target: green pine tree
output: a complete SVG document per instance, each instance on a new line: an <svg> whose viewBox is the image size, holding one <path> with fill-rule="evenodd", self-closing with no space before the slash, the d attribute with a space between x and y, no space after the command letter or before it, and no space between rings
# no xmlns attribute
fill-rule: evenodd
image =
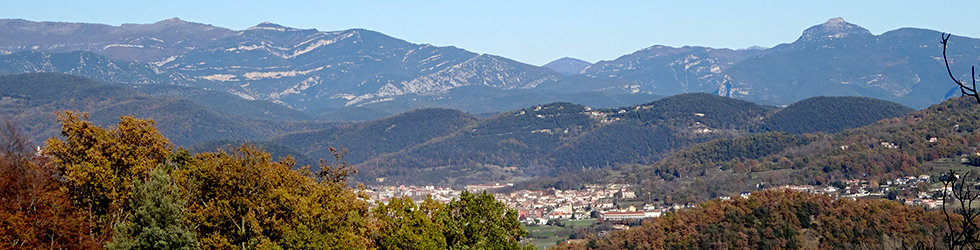
<svg viewBox="0 0 980 250"><path fill-rule="evenodd" d="M177 199L177 191L173 186L171 179L164 168L159 167L151 171L147 181L135 180L133 184L133 193L128 203L130 210L125 221L117 223L113 227L114 231L113 240L106 245L106 249L197 249L196 233L183 226L183 202Z"/></svg>
<svg viewBox="0 0 980 250"><path fill-rule="evenodd" d="M528 232L518 220L518 213L495 199L493 195L485 192L476 195L463 190L458 200L454 200L447 204L442 213L442 222L445 226L445 238L449 249L537 249L532 245L523 246L519 243L523 237L527 236Z"/></svg>
<svg viewBox="0 0 980 250"><path fill-rule="evenodd" d="M377 249L447 249L446 242L441 225L433 218L444 205L433 200L431 196L417 206L410 197L393 198L386 203L378 203L376 208L372 211L379 224L378 234L375 239Z"/></svg>

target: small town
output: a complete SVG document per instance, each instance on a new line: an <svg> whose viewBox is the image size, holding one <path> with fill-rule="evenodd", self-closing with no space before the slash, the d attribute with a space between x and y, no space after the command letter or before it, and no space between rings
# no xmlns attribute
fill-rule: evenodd
<svg viewBox="0 0 980 250"><path fill-rule="evenodd" d="M519 190L508 193L496 193L495 198L518 211L521 222L530 225L543 225L552 220L570 220L595 218L601 221L611 221L626 225L626 222L658 217L667 212L695 206L695 204L656 204L646 203L641 206L619 206L618 202L636 201L638 199L633 187L627 184L608 184L604 185L586 185L582 190L568 190L550 189L541 191ZM942 187L934 188L934 183L929 175L920 175L897 178L880 184L874 181L856 179L841 181L835 185L820 186L806 185L784 185L759 189L786 189L851 199L870 198L884 198L902 201L907 205L914 205L934 209L941 207L943 202L941 196ZM423 186L402 186L378 186L370 187L365 191L372 203L376 201L385 202L394 197L408 197L418 202L429 196L440 202L448 202L459 196L461 190L455 190L449 187ZM467 185L465 190L472 192L490 191L514 185L510 184L492 183L494 184ZM724 196L716 198L723 200L748 197L752 193L744 192L737 196ZM919 188L922 184L927 188Z"/></svg>

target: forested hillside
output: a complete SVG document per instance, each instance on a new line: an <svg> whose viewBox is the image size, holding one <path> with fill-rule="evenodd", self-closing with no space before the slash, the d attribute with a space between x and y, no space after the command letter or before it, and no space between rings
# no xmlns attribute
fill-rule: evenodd
<svg viewBox="0 0 980 250"><path fill-rule="evenodd" d="M882 200L852 200L785 190L771 190L754 193L746 198L736 197L729 201L715 200L703 203L697 207L669 213L630 230L615 232L605 237L593 237L583 244L562 244L553 249L899 249L917 246L938 246L946 226L939 211L927 211L920 207L906 206L894 201Z"/></svg>
<svg viewBox="0 0 980 250"><path fill-rule="evenodd" d="M848 128L852 128L870 124L882 119L901 116L915 110L897 103L865 97L813 97L792 104L774 114L765 121L765 129L772 131L780 131L794 134L811 133L815 132L836 133Z"/></svg>
<svg viewBox="0 0 980 250"><path fill-rule="evenodd" d="M902 176L926 174L935 171L934 165L925 163L948 158L958 165L961 158L977 153L980 137L975 131L980 125L980 113L976 101L968 98L953 98L924 110L912 112L905 116L882 120L870 125L833 134L822 133L799 135L776 133L756 134L737 138L716 140L680 150L652 167L626 172L624 179L639 184L657 200L671 195L676 200L691 202L721 196L736 194L744 190L751 190L761 183L767 185L800 184L823 185L855 178L885 182Z"/></svg>
<svg viewBox="0 0 980 250"><path fill-rule="evenodd" d="M750 102L722 97L704 93L695 93L672 96L652 102L627 108L604 110L603 117L608 124L583 134L560 148L550 155L556 165L575 167L586 167L607 166L620 163L636 163L651 164L662 158L665 153L711 139L737 136L755 131L758 120L773 108L758 105Z"/></svg>
<svg viewBox="0 0 980 250"><path fill-rule="evenodd" d="M477 118L471 115L457 110L432 108L411 111L387 118L363 123L320 130L295 133L284 135L271 140L282 145L288 145L315 159L333 159L333 154L329 151L330 147L347 149L349 153L344 157L345 161L355 164L377 157L384 154L396 152L433 139L449 135L465 127L476 123Z"/></svg>
<svg viewBox="0 0 980 250"><path fill-rule="evenodd" d="M671 152L699 143L721 138L737 138L770 130L765 124L775 114L779 114L778 108L704 93L695 93L673 96L637 106L608 109L597 109L569 103L553 103L505 113L483 120L448 137L430 141L358 164L363 176L377 178L384 177L397 182L415 182L451 184L478 181L496 181L555 176L562 171L603 168L626 163L653 164ZM904 113L909 108L898 105L869 105L867 101L852 101L848 98L838 98L845 101L837 105L817 105L823 102L806 103L799 105L805 109L827 113L823 117L832 117L844 121L823 126L818 129L842 129L872 123L866 120L848 120L838 116L848 115L839 111L851 105L866 105L855 110L875 110L869 117L890 118ZM780 124L795 124L790 121L808 121L790 118L810 113L790 112L778 118L786 121Z"/></svg>
<svg viewBox="0 0 980 250"><path fill-rule="evenodd" d="M60 110L72 110L88 112L93 122L100 125L115 124L120 116L125 115L154 119L164 135L169 136L176 145L187 145L216 139L262 140L273 135L296 131L333 127L336 123L318 122L292 122L252 119L227 114L204 106L192 100L179 98L163 98L144 95L128 88L104 84L82 77L53 73L30 73L32 74L0 75L0 115L16 120L19 125L23 126L33 141L38 142L57 135L60 129L53 113Z"/></svg>
<svg viewBox="0 0 980 250"><path fill-rule="evenodd" d="M586 115L584 106L568 103L554 103L501 114L468 127L449 137L430 141L395 154L386 155L361 164L358 167L364 170L364 176L386 177L401 181L422 181L426 183L436 183L453 181L457 178L468 178L469 182L496 179L502 174L502 167L518 166L546 156L565 140L571 139L580 132L592 129L598 122ZM506 171L538 171L539 165ZM480 175L472 178L468 175Z"/></svg>
<svg viewBox="0 0 980 250"><path fill-rule="evenodd" d="M370 183L381 180L397 183L426 183L448 185L493 181L517 181L535 177L550 177L573 170L605 168L626 163L653 164L672 152L699 143L721 138L738 138L777 129L767 124L778 115L784 126L802 126L794 122L808 122L806 118L793 117L814 114L794 111L783 114L778 108L704 93L694 93L674 96L635 106L605 109L598 109L571 103L551 103L499 114L482 120L459 111L443 109L423 109L360 124L282 135L272 141L293 148L313 159L329 159L333 157L328 147L345 147L350 151L345 160L357 165L362 172L358 180ZM826 114L820 114L833 122L817 129L838 130L871 123L873 118L890 118L907 112L907 107L885 102L853 100L847 97L837 97L838 104L828 105L823 102L808 102L793 107ZM840 118L848 113L843 111L855 105L864 105L853 110L869 110L869 119L852 120Z"/></svg>

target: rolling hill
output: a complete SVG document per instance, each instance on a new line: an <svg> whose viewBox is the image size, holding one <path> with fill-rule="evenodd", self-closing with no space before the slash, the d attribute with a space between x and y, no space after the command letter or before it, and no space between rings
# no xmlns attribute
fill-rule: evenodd
<svg viewBox="0 0 980 250"><path fill-rule="evenodd" d="M809 133L820 131L828 133L842 132L844 129L862 126L882 119L901 116L915 110L897 103L865 97L824 97L820 96L806 99L792 104L774 114L765 121L766 130L779 131L796 134Z"/></svg>
<svg viewBox="0 0 980 250"><path fill-rule="evenodd" d="M767 131L781 131L766 122L785 119L784 126L802 126L791 121L808 122L800 117L811 114L702 93L672 96L640 105L607 109L598 109L571 103L552 103L506 112L484 119L468 116L465 122L454 122L460 119L457 112L420 110L362 124L287 135L274 139L278 144L289 145L314 158L330 157L327 147L345 146L353 152L346 159L360 169L358 180L373 183L383 178L385 182L404 183L426 183L446 185L503 180L525 180L532 177L552 177L559 173L584 169L594 169L630 163L653 164L676 151L681 151L690 146L717 139L742 140ZM838 106L828 106L819 100L795 104L794 109L823 110L825 117L834 118L847 114L828 108L862 110L873 110L877 118L886 119L906 114L909 108L889 102L842 97L833 99ZM876 118L836 123L815 128L839 130L874 123ZM425 131L417 126L438 128L439 133L395 132L398 128ZM796 140L797 136L787 135L777 141ZM758 148L747 148L754 153Z"/></svg>

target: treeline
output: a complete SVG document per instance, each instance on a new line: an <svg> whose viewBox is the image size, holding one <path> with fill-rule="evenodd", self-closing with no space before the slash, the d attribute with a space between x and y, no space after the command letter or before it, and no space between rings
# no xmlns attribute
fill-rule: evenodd
<svg viewBox="0 0 980 250"><path fill-rule="evenodd" d="M41 151L35 151L12 123L8 123L0 138L0 247L23 249L46 248L89 249L221 249L236 248L259 249L522 249L520 241L528 233L517 220L517 213L487 194L463 193L460 198L446 204L438 203L430 199L418 205L407 199L395 199L372 210L362 190L350 187L346 179L357 171L342 161L321 164L321 171L311 172L307 166L294 171L294 161L290 156L275 162L268 153L254 146L246 145L228 151L206 152L193 155L182 149L176 149L154 126L154 121L122 116L116 128L102 128L86 120L87 115L65 111L57 115L62 124L62 139L50 138Z"/></svg>
<svg viewBox="0 0 980 250"><path fill-rule="evenodd" d="M668 213L661 217L646 221L642 226L612 233L605 237L591 236L585 244L561 244L554 249L904 249L919 247L934 248L941 246L942 232L949 232L940 211L928 211L916 206L906 206L894 201L882 200L854 200L787 190L768 190L754 193L747 198L735 197L728 201L714 200L701 204L697 207Z"/></svg>

